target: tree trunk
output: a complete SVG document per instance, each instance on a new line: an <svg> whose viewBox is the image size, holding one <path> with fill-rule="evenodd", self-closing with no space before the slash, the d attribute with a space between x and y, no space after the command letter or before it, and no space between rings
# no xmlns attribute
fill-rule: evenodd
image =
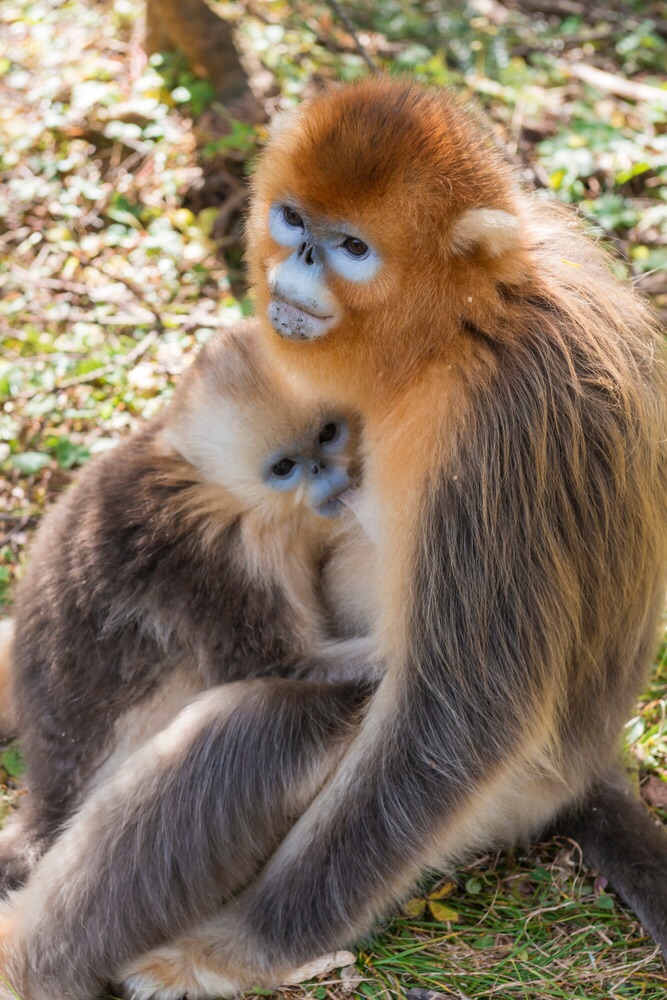
<svg viewBox="0 0 667 1000"><path fill-rule="evenodd" d="M204 0L146 0L146 23L145 46L147 54L177 48L183 52L195 72L207 77L213 86L217 98L233 116L248 121L259 121L265 117L261 106L250 89L247 75L242 65L230 25L213 11Z"/></svg>

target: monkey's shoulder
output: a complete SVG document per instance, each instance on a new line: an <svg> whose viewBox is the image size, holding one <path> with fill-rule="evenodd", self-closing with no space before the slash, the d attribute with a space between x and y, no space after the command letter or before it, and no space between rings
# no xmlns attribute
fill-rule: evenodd
<svg viewBox="0 0 667 1000"><path fill-rule="evenodd" d="M216 514L200 495L204 489L190 466L164 448L161 439L162 422L159 418L121 442L117 447L93 460L46 514L34 540L26 576L18 595L18 616L26 605L39 604L43 619L45 606L54 605L54 617L76 611L79 617L97 617L124 603L146 613L149 597L168 603L169 594L177 592L180 577L192 588L202 588L209 575L219 573L223 563L229 573L234 560L229 557L237 544L234 518Z"/></svg>

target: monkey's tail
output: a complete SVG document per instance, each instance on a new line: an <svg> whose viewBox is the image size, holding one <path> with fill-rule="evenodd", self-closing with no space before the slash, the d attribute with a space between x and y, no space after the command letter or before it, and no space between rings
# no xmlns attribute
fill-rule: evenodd
<svg viewBox="0 0 667 1000"><path fill-rule="evenodd" d="M11 618L0 620L0 745L16 735L17 727L17 721L11 686L11 651L14 633L14 623Z"/></svg>

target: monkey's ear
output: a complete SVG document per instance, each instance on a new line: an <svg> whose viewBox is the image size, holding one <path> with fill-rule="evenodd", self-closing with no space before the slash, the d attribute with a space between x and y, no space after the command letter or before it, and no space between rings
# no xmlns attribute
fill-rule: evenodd
<svg viewBox="0 0 667 1000"><path fill-rule="evenodd" d="M476 249L484 250L489 256L498 257L515 246L520 228L519 220L513 215L502 210L482 208L469 209L454 225L451 232L451 245L455 254L463 256Z"/></svg>
<svg viewBox="0 0 667 1000"><path fill-rule="evenodd" d="M302 107L294 107L277 112L271 119L268 127L269 139L274 140L284 135L293 130L302 116Z"/></svg>

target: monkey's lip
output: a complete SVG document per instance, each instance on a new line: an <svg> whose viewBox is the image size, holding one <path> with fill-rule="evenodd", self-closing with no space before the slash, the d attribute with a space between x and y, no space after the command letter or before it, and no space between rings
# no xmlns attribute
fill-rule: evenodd
<svg viewBox="0 0 667 1000"><path fill-rule="evenodd" d="M344 509L344 504L341 500L341 495L334 495L316 508L318 514L323 517L328 518L336 518L340 516Z"/></svg>
<svg viewBox="0 0 667 1000"><path fill-rule="evenodd" d="M346 506L346 496L355 492L355 488L347 486L339 492L332 495L324 502L316 507L317 512L322 516L329 518L335 518L340 516Z"/></svg>
<svg viewBox="0 0 667 1000"><path fill-rule="evenodd" d="M310 340L324 335L335 322L335 315L319 315L275 296L271 301L268 313L271 324L277 333L283 338L298 340Z"/></svg>
<svg viewBox="0 0 667 1000"><path fill-rule="evenodd" d="M358 485L357 486L353 485L345 488L336 498L340 503L352 510L354 510L361 492Z"/></svg>

